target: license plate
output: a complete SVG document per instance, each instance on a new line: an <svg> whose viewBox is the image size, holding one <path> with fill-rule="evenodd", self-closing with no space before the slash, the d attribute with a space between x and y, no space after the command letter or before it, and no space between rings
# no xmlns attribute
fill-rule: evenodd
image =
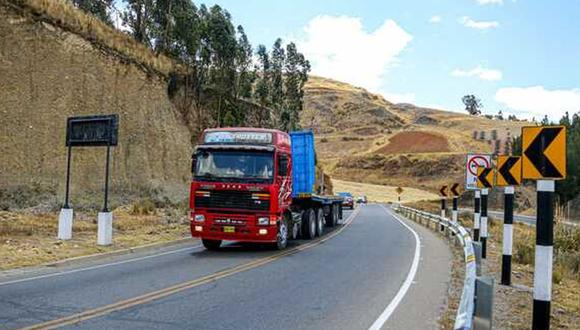
<svg viewBox="0 0 580 330"><path fill-rule="evenodd" d="M235 227L231 226L224 226L223 229L224 232L227 233L234 233L235 231Z"/></svg>

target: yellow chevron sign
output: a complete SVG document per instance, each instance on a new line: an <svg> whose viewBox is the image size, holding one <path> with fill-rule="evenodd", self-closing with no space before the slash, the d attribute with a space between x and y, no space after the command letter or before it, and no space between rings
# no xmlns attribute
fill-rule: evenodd
<svg viewBox="0 0 580 330"><path fill-rule="evenodd" d="M522 164L521 157L511 156L498 156L497 165L497 176L496 185L501 187L510 186L517 186L521 184L522 180Z"/></svg>
<svg viewBox="0 0 580 330"><path fill-rule="evenodd" d="M481 189L486 188L492 188L494 185L495 172L493 168L482 167L478 167L477 172L477 187Z"/></svg>
<svg viewBox="0 0 580 330"><path fill-rule="evenodd" d="M566 130L565 126L534 126L532 127L522 127L522 147L523 153L522 170L523 178L535 180L540 179L566 179Z"/></svg>

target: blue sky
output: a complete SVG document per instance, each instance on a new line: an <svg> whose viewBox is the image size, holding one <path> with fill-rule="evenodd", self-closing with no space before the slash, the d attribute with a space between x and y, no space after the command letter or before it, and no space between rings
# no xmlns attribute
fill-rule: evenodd
<svg viewBox="0 0 580 330"><path fill-rule="evenodd" d="M565 110L580 111L580 1L574 0L410 0L340 0L336 1L308 0L277 1L257 0L219 0L203 2L208 5L219 4L231 13L236 24L242 24L254 45L261 44L271 45L276 37L296 41L301 49L313 62L313 72L365 87L393 101L406 101L425 106L432 106L462 112L461 96L470 92L482 98L485 112L495 114L499 109L525 117L541 117L543 113L557 119Z"/></svg>
<svg viewBox="0 0 580 330"><path fill-rule="evenodd" d="M287 41L294 41L311 62L315 74L347 82L381 94L393 102L407 102L419 105L462 112L461 96L472 93L483 99L484 113L495 114L500 110L524 118L541 118L546 114L553 119L558 119L565 111L580 112L580 0L316 0L212 0L193 3L209 5L218 4L230 12L235 24L243 25L253 45L263 44L270 46L278 36Z"/></svg>

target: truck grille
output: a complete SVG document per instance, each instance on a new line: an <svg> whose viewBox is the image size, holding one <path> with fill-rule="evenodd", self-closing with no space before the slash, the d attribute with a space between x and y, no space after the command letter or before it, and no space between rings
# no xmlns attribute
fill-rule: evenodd
<svg viewBox="0 0 580 330"><path fill-rule="evenodd" d="M196 193L195 200L195 206L205 208L215 208L219 209L224 208L229 209L252 210L260 210L267 211L270 207L270 200L262 198L259 199L253 198L253 192L243 191L217 190L213 190L206 194L200 194Z"/></svg>

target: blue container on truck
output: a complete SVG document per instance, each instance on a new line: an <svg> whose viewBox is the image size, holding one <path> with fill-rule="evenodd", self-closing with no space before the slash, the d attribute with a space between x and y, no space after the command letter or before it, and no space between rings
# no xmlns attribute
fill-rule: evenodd
<svg viewBox="0 0 580 330"><path fill-rule="evenodd" d="M297 197L301 195L309 195L315 193L315 178L316 174L315 163L314 133L310 130L306 130L304 131L300 131L290 132L292 159L292 179L292 197Z"/></svg>

